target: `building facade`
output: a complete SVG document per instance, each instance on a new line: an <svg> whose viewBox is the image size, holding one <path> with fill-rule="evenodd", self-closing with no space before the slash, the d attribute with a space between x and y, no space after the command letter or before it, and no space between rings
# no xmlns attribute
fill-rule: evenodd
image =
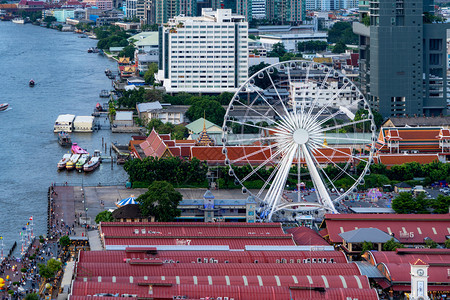
<svg viewBox="0 0 450 300"><path fill-rule="evenodd" d="M266 5L266 13L267 19L276 21L282 24L300 24L305 18L305 0L267 0Z"/></svg>
<svg viewBox="0 0 450 300"><path fill-rule="evenodd" d="M233 15L231 11L226 9L214 11L210 9L204 9L202 17L185 17L179 16L171 19L169 23L160 28L160 54L158 80L162 81L167 92L211 93L234 92L244 83L248 76L248 25L243 16Z"/></svg>
<svg viewBox="0 0 450 300"><path fill-rule="evenodd" d="M432 7L429 0L387 0L382 2L376 1L362 1L360 10L361 20L370 18L370 26L366 26L361 23L353 23L354 32L360 36L360 77L361 89L373 109L379 111L384 117L395 116L411 116L424 114L428 116L445 114L446 110L447 77L446 70L446 31L450 24L424 23L422 14L432 14Z"/></svg>
<svg viewBox="0 0 450 300"><path fill-rule="evenodd" d="M266 17L266 0L252 0L252 19L265 19Z"/></svg>

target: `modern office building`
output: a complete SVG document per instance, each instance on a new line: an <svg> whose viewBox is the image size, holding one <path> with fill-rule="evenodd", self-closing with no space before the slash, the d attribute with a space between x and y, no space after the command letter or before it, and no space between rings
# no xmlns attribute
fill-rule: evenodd
<svg viewBox="0 0 450 300"><path fill-rule="evenodd" d="M252 18L252 0L226 0L228 1L223 1L222 3L223 8L227 9L231 9L233 13L235 13L244 16L246 21L250 21Z"/></svg>
<svg viewBox="0 0 450 300"><path fill-rule="evenodd" d="M305 17L305 0L267 0L266 5L266 13L267 19L272 20L278 21L282 24L299 24Z"/></svg>
<svg viewBox="0 0 450 300"><path fill-rule="evenodd" d="M248 25L243 16L235 15L228 9L214 11L210 9L203 9L203 15L199 17L189 17L177 16L160 28L160 54L158 78L169 93L185 92L192 93L209 93L234 92L244 83L248 76Z"/></svg>
<svg viewBox="0 0 450 300"><path fill-rule="evenodd" d="M411 116L418 115L435 116L446 113L447 74L446 55L446 32L450 24L424 22L425 17L433 14L433 0L392 0L374 1L360 1L360 14L361 20L370 21L370 25L366 27L363 23L354 22L353 27L354 32L360 36L360 79L361 89L373 109L379 111L384 117L395 116Z"/></svg>
<svg viewBox="0 0 450 300"><path fill-rule="evenodd" d="M156 18L155 20L157 24L161 24L166 23L170 20L169 19L177 15L178 15L179 9L179 1L177 0L155 0L155 8Z"/></svg>

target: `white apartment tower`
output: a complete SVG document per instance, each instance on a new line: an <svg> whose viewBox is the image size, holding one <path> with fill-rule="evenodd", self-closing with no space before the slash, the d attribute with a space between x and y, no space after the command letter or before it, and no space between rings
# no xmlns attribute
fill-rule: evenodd
<svg viewBox="0 0 450 300"><path fill-rule="evenodd" d="M214 11L210 8L203 8L201 17L190 17L178 16L171 19L160 28L160 54L158 78L169 93L185 92L192 93L211 93L234 92L244 83L248 76L248 23L244 21L244 16L233 15L230 9L221 9Z"/></svg>

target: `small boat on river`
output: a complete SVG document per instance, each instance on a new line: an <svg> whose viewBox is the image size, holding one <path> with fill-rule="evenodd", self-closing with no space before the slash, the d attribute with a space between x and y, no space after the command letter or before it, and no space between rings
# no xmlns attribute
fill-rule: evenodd
<svg viewBox="0 0 450 300"><path fill-rule="evenodd" d="M67 132L63 131L62 131L58 133L58 142L61 146L65 147L67 146L71 146L72 144L70 136Z"/></svg>
<svg viewBox="0 0 450 300"><path fill-rule="evenodd" d="M69 161L72 155L70 154L64 154L62 158L58 163L57 166L59 170L67 168L66 167L66 165L68 161Z"/></svg>
<svg viewBox="0 0 450 300"><path fill-rule="evenodd" d="M35 85L35 82L32 78L29 82L29 86L32 87L36 86Z"/></svg>
<svg viewBox="0 0 450 300"><path fill-rule="evenodd" d="M101 91L99 96L102 98L106 98L110 97L110 92L107 90L103 90Z"/></svg>
<svg viewBox="0 0 450 300"><path fill-rule="evenodd" d="M79 146L78 145L77 143L73 143L71 149L72 153L75 154L88 154L88 152L84 149Z"/></svg>
<svg viewBox="0 0 450 300"><path fill-rule="evenodd" d="M83 166L83 170L86 172L89 172L94 170L99 166L100 162L100 157L96 156L95 156L91 158L88 163L87 163Z"/></svg>
<svg viewBox="0 0 450 300"><path fill-rule="evenodd" d="M71 170L75 168L76 164L79 159L81 155L82 154L72 154L72 156L71 156L69 161L66 164L66 168L67 170Z"/></svg>
<svg viewBox="0 0 450 300"><path fill-rule="evenodd" d="M6 110L9 106L9 104L7 103L4 103L0 104L0 111L2 111Z"/></svg>
<svg viewBox="0 0 450 300"><path fill-rule="evenodd" d="M89 154L82 154L78 161L77 160L76 166L76 170L81 171L83 170L83 166L88 162L90 157L89 158Z"/></svg>
<svg viewBox="0 0 450 300"><path fill-rule="evenodd" d="M24 19L20 17L17 17L13 19L12 22L16 24L25 24L25 20Z"/></svg>

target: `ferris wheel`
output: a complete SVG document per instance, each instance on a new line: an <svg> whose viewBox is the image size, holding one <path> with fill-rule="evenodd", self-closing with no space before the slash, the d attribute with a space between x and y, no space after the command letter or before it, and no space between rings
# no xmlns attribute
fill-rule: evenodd
<svg viewBox="0 0 450 300"><path fill-rule="evenodd" d="M326 65L308 61L287 61L265 67L250 77L234 95L229 105L224 119L222 140L225 163L229 168L229 175L235 177L235 184L241 185L244 193L250 193L260 205L259 218L269 221L282 216L287 210L292 218L299 212L319 211L337 213L335 204L347 199L351 193L356 192L358 185L364 184L364 176L369 173L369 167L373 159L376 137L376 128L371 110L363 95L352 81L340 72Z"/></svg>

